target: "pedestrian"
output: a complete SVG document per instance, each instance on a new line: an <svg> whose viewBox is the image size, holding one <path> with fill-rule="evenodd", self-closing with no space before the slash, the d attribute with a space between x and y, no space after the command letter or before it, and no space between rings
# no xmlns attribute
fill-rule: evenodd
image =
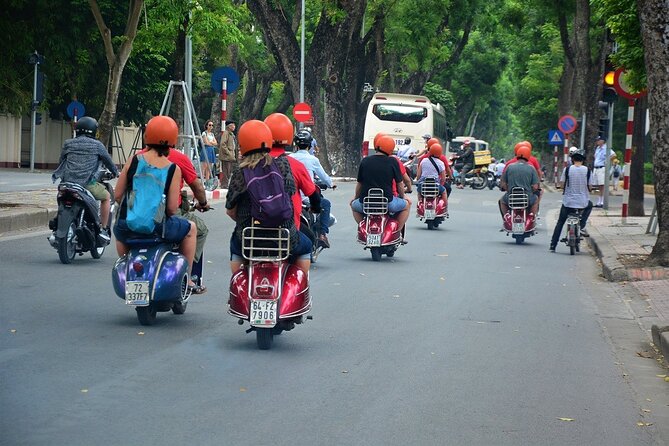
<svg viewBox="0 0 669 446"><path fill-rule="evenodd" d="M595 150L591 185L598 188L598 194L597 203L593 206L599 208L603 207L603 197L606 171L606 161L607 155L611 158L616 156L612 149L608 148L606 142L606 138L602 136L598 136L595 142L596 145Z"/></svg>
<svg viewBox="0 0 669 446"><path fill-rule="evenodd" d="M212 179L213 172L212 168L216 160L216 156L215 149L217 145L217 142L213 132L213 128L214 126L212 121L208 120L205 124L205 130L203 131L201 136L204 149L200 151L200 162L202 169L202 176L204 180L205 187L209 186Z"/></svg>
<svg viewBox="0 0 669 446"><path fill-rule="evenodd" d="M313 137L312 129L309 127L305 127L304 130L308 132L312 135L312 138L311 145L308 152L312 155L317 156L321 150L319 149L317 141L315 137Z"/></svg>
<svg viewBox="0 0 669 446"><path fill-rule="evenodd" d="M613 190L618 192L620 179L622 175L622 167L620 166L620 162L616 156L612 161L612 166L610 175L610 179L613 185Z"/></svg>
<svg viewBox="0 0 669 446"><path fill-rule="evenodd" d="M219 148L219 157L221 164L221 183L223 187L227 187L231 177L233 167L237 165L239 154L236 137L235 136L236 123L233 121L225 121L225 128L221 136L221 140Z"/></svg>

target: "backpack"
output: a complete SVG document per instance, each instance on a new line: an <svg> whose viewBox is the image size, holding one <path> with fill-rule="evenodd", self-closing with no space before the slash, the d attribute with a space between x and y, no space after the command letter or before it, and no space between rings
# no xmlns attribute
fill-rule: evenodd
<svg viewBox="0 0 669 446"><path fill-rule="evenodd" d="M613 169L613 177L617 178L620 177L621 171L621 169L619 165L615 165Z"/></svg>
<svg viewBox="0 0 669 446"><path fill-rule="evenodd" d="M293 217L293 211L291 197L285 192L284 183L284 179L275 162L266 165L264 162L260 162L253 168L246 167L242 169L246 182L251 204L251 216L255 219L259 221L261 226L270 227L278 227L286 221Z"/></svg>
<svg viewBox="0 0 669 446"><path fill-rule="evenodd" d="M126 198L126 221L128 228L134 232L145 234L152 234L155 230L157 225L161 224L165 219L165 212L167 192L176 168L175 163L165 168L154 167L144 160L144 156L140 154L134 158L128 173L128 192Z"/></svg>
<svg viewBox="0 0 669 446"><path fill-rule="evenodd" d="M569 177L569 168L572 166L570 165L566 167L565 172L565 182L563 188L563 195L565 194L568 183ZM586 185L589 185L590 183L591 169L587 167L587 176Z"/></svg>

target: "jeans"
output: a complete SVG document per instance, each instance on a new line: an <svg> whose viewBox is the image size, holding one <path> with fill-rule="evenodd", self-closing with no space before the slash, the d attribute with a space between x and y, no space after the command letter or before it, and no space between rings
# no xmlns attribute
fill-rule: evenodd
<svg viewBox="0 0 669 446"><path fill-rule="evenodd" d="M569 214L578 210L574 208L569 208L562 205L557 223L555 228L553 232L552 238L550 244L551 248L557 246L558 241L564 225ZM592 201L589 201L587 206L582 210L580 222L580 228L583 229L585 228L587 220L592 210L593 205Z"/></svg>
<svg viewBox="0 0 669 446"><path fill-rule="evenodd" d="M325 234L329 234L329 227L331 206L331 202L327 199L325 197L321 197L321 201L320 203L321 207L321 211L319 215L319 220L321 228L321 232Z"/></svg>

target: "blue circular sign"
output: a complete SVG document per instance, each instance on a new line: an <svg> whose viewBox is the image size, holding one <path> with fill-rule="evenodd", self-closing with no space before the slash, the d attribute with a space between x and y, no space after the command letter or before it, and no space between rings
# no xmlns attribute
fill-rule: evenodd
<svg viewBox="0 0 669 446"><path fill-rule="evenodd" d="M239 76L235 70L231 67L228 66L224 67L219 67L212 73L211 84L212 89L218 93L221 93L222 89L222 80L225 79L227 80L227 86L226 90L228 93L232 93L237 90L240 84Z"/></svg>
<svg viewBox="0 0 669 446"><path fill-rule="evenodd" d="M85 116L85 106L81 103L75 100L74 100L68 104L66 112L69 117L73 119L76 114L77 119Z"/></svg>
<svg viewBox="0 0 669 446"><path fill-rule="evenodd" d="M558 128L565 134L569 134L575 131L577 127L578 123L575 117L571 115L564 115L559 119L558 124Z"/></svg>

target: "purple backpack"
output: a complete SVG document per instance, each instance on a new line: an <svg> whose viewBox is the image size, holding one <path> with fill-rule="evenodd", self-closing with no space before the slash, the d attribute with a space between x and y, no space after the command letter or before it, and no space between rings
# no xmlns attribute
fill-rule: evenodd
<svg viewBox="0 0 669 446"><path fill-rule="evenodd" d="M259 221L261 226L270 227L279 227L287 220L292 219L293 215L293 211L291 199L285 191L284 184L284 178L274 162L266 165L262 161L253 168L242 168L251 202L251 215L254 219Z"/></svg>

